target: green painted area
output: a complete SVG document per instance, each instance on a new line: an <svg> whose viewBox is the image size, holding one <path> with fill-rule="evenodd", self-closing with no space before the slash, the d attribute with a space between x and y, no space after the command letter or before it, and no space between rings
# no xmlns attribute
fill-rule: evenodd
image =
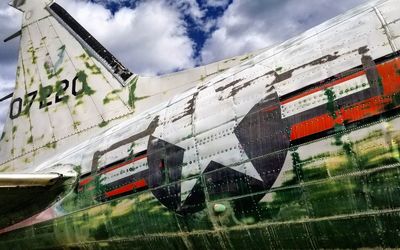
<svg viewBox="0 0 400 250"><path fill-rule="evenodd" d="M139 77L137 76L135 77L130 82L128 87L129 89L129 95L128 102L129 106L133 109L135 108L135 103L137 99L135 93L137 85L137 84Z"/></svg>
<svg viewBox="0 0 400 250"><path fill-rule="evenodd" d="M0 140L1 142L5 137L6 133L3 131L1 135Z"/></svg>

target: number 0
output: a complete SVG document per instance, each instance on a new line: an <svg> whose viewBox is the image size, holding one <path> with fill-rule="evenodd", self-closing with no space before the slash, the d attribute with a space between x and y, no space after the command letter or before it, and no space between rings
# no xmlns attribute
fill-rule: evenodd
<svg viewBox="0 0 400 250"><path fill-rule="evenodd" d="M20 98L16 98L11 102L10 107L10 117L11 119L15 119L19 117L22 111L22 99Z"/></svg>

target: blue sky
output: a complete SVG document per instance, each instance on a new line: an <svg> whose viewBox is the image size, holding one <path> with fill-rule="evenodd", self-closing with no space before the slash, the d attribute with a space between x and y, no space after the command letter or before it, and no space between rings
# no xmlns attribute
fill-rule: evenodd
<svg viewBox="0 0 400 250"><path fill-rule="evenodd" d="M106 47L129 68L134 72L143 75L157 75L169 73L220 60L277 44L298 34L366 1L364 0L211 0L56 0ZM0 98L12 92L14 85L19 41L15 38L12 42L0 44ZM7 6L7 1L0 1L0 36L1 40L19 30L21 16L18 11ZM4 102L0 104L0 131L8 111L8 103Z"/></svg>

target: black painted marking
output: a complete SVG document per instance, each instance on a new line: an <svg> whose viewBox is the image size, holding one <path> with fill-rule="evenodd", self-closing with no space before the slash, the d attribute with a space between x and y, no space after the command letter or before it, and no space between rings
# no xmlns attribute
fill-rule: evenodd
<svg viewBox="0 0 400 250"><path fill-rule="evenodd" d="M19 31L18 31L5 39L4 40L5 43L17 37L21 36L22 32L20 29Z"/></svg>
<svg viewBox="0 0 400 250"><path fill-rule="evenodd" d="M12 98L12 97L14 93L11 93L9 94L4 97L0 99L0 102L2 102L8 99Z"/></svg>
<svg viewBox="0 0 400 250"><path fill-rule="evenodd" d="M290 133L285 132L285 128L289 127L288 121L281 118L281 112L278 95L274 89L272 93L260 102L254 106L238 125L235 129L234 132L248 157L263 180L263 185L264 189L268 189L272 186L279 174L285 159L287 151L290 145ZM268 112L264 111L271 107L276 107L275 109ZM266 155L272 155L267 157L262 157Z"/></svg>
<svg viewBox="0 0 400 250"><path fill-rule="evenodd" d="M20 116L20 115L22 111L22 99L18 97L11 101L10 106L10 111L9 115L10 119L15 119ZM18 111L15 114L15 105L17 105L16 111Z"/></svg>
<svg viewBox="0 0 400 250"><path fill-rule="evenodd" d="M150 136L148 146L148 165L149 167L148 184L154 196L165 206L170 209L178 212L181 211L181 198L180 194L181 186L180 182L182 169L183 158L185 150L177 146L152 136Z"/></svg>
<svg viewBox="0 0 400 250"><path fill-rule="evenodd" d="M156 116L150 123L147 129L143 131L119 142L115 143L105 150L101 151L96 151L93 156L92 163L92 173L94 174L99 171L98 170L98 161L100 157L106 153L118 148L122 146L127 144L132 143L137 140L145 137L150 135L154 132L158 125L159 121L159 116Z"/></svg>

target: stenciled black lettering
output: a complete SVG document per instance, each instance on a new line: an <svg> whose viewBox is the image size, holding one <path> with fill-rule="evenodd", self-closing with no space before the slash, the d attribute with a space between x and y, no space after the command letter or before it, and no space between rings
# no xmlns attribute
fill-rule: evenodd
<svg viewBox="0 0 400 250"><path fill-rule="evenodd" d="M77 76L73 79L72 86L72 93L74 96L78 96L82 94L84 90L84 87L82 82L79 90L77 90L77 86L78 76Z"/></svg>
<svg viewBox="0 0 400 250"><path fill-rule="evenodd" d="M27 94L26 97L24 105L25 105L25 112L28 113L33 104L35 100L37 95L37 91L33 91L33 92Z"/></svg>
<svg viewBox="0 0 400 250"><path fill-rule="evenodd" d="M39 91L40 99L40 107L38 108L42 109L51 105L52 105L52 101L48 101L48 99L51 95L53 91L53 87L51 86L44 86L46 87L42 87Z"/></svg>
<svg viewBox="0 0 400 250"><path fill-rule="evenodd" d="M15 119L19 117L22 111L22 103L23 103L22 99L18 97L13 100L12 101L10 105L10 113L9 117L12 119ZM17 111L15 114L15 105L17 105L16 110Z"/></svg>
<svg viewBox="0 0 400 250"><path fill-rule="evenodd" d="M57 103L61 102L68 99L68 95L65 94L67 89L69 88L69 81L67 80L62 80L56 88L56 92L55 103Z"/></svg>

